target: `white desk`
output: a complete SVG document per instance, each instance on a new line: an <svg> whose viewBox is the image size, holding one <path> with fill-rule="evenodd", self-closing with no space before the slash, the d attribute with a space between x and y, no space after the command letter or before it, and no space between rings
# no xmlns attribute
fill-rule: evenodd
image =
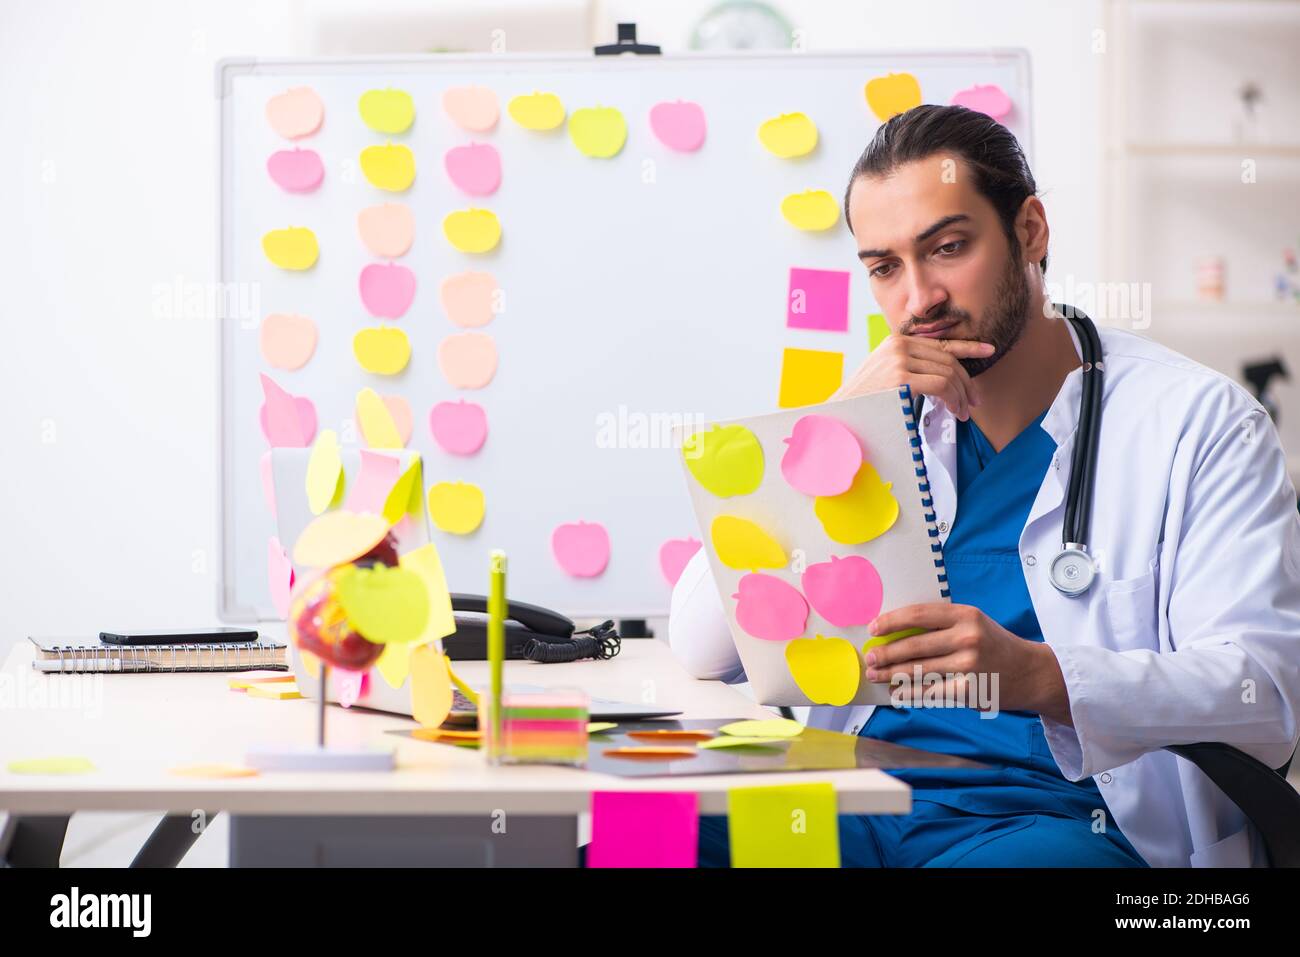
<svg viewBox="0 0 1300 957"><path fill-rule="evenodd" d="M0 792L0 810L23 815L64 815L79 811L157 810L188 816L198 809L232 814L232 863L258 863L236 853L235 842L263 849L276 834L288 840L295 832L291 817L319 826L324 818L350 816L359 824L393 816L394 836L413 818L461 818L448 825L463 838L492 815L504 813L521 840L530 830L574 854L577 815L587 811L594 790L695 791L703 814L726 814L726 791L735 786L828 781L835 785L841 814L908 814L911 792L903 782L877 769L669 778L623 778L575 769L539 766L488 767L481 752L384 733L418 726L409 718L331 706L327 713L328 743L396 747L397 771L390 773L266 773L252 778L198 779L170 774L171 766L205 763L243 763L245 752L253 746L309 746L315 741L316 705L310 700L270 701L227 690L230 674L40 675L31 671L32 648L25 642L11 651L0 674ZM609 661L546 665L513 661L506 664L506 682L551 686L579 686L603 698L641 701L650 690L657 702L684 711L682 718L767 718L773 715L723 683L693 679L679 667L665 644L653 639L627 639L619 656ZM60 755L85 756L96 765L94 773L62 776L12 774L6 768L12 760ZM470 683L486 682L486 662L459 662L456 670ZM477 851L463 847L451 857L458 863L474 862ZM340 860L316 849L313 860L328 863Z"/></svg>

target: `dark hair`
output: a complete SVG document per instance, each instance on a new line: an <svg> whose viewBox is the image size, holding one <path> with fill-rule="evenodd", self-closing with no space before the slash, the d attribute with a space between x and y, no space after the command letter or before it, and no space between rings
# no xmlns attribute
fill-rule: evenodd
<svg viewBox="0 0 1300 957"><path fill-rule="evenodd" d="M1015 218L1025 199L1037 193L1036 183L1019 142L1006 127L982 113L959 106L921 105L893 117L879 127L853 169L844 198L845 219L849 223L849 201L854 183L861 176L887 176L900 166L942 152L950 152L963 159L973 172L975 187L995 208L1013 250L1020 248L1014 231ZM1044 273L1048 265L1045 254L1039 264Z"/></svg>

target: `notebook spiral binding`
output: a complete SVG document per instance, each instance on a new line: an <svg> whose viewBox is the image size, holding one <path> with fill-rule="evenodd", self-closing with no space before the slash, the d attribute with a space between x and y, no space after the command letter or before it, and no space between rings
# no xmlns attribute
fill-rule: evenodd
<svg viewBox="0 0 1300 957"><path fill-rule="evenodd" d="M172 672L234 672L252 670L288 671L288 665L281 663L257 663L255 652L279 650L284 646L269 642L258 641L249 643L214 643L175 645L57 646L48 649L58 654L58 673L118 672L123 673ZM220 652L219 664L215 654L204 665L204 652ZM170 654L170 660L160 661L154 657L166 658Z"/></svg>
<svg viewBox="0 0 1300 957"><path fill-rule="evenodd" d="M910 386L902 385L899 389L899 397L902 404L904 419L908 432L913 462L922 504L925 509L928 536L932 539L930 547L934 556L934 563L942 597L949 598L948 578L942 554L942 547L938 540L939 536L927 472L921 445L921 439L916 420Z"/></svg>

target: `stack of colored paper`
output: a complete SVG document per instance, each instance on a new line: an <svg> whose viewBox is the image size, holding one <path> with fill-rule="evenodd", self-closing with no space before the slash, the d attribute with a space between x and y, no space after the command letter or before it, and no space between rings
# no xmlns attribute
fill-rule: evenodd
<svg viewBox="0 0 1300 957"><path fill-rule="evenodd" d="M588 698L584 692L548 691L503 693L501 711L502 761L506 763L541 763L575 765L581 766L586 762L588 746Z"/></svg>

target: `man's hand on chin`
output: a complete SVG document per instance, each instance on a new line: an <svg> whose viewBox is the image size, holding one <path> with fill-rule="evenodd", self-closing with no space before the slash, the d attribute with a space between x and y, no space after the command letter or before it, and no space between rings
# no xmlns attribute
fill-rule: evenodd
<svg viewBox="0 0 1300 957"><path fill-rule="evenodd" d="M953 692L958 702L976 700L966 687L967 676L997 675L996 701L990 703L993 709L1035 712L1072 727L1068 693L1055 653L1046 642L1030 641L1013 634L973 606L939 602L910 605L882 614L870 625L873 636L921 627L924 632L895 640L867 651L867 679L885 684L898 679L902 687L895 693L898 704L920 703L925 686L911 687L918 667L923 682L929 674L944 675L945 693Z"/></svg>

